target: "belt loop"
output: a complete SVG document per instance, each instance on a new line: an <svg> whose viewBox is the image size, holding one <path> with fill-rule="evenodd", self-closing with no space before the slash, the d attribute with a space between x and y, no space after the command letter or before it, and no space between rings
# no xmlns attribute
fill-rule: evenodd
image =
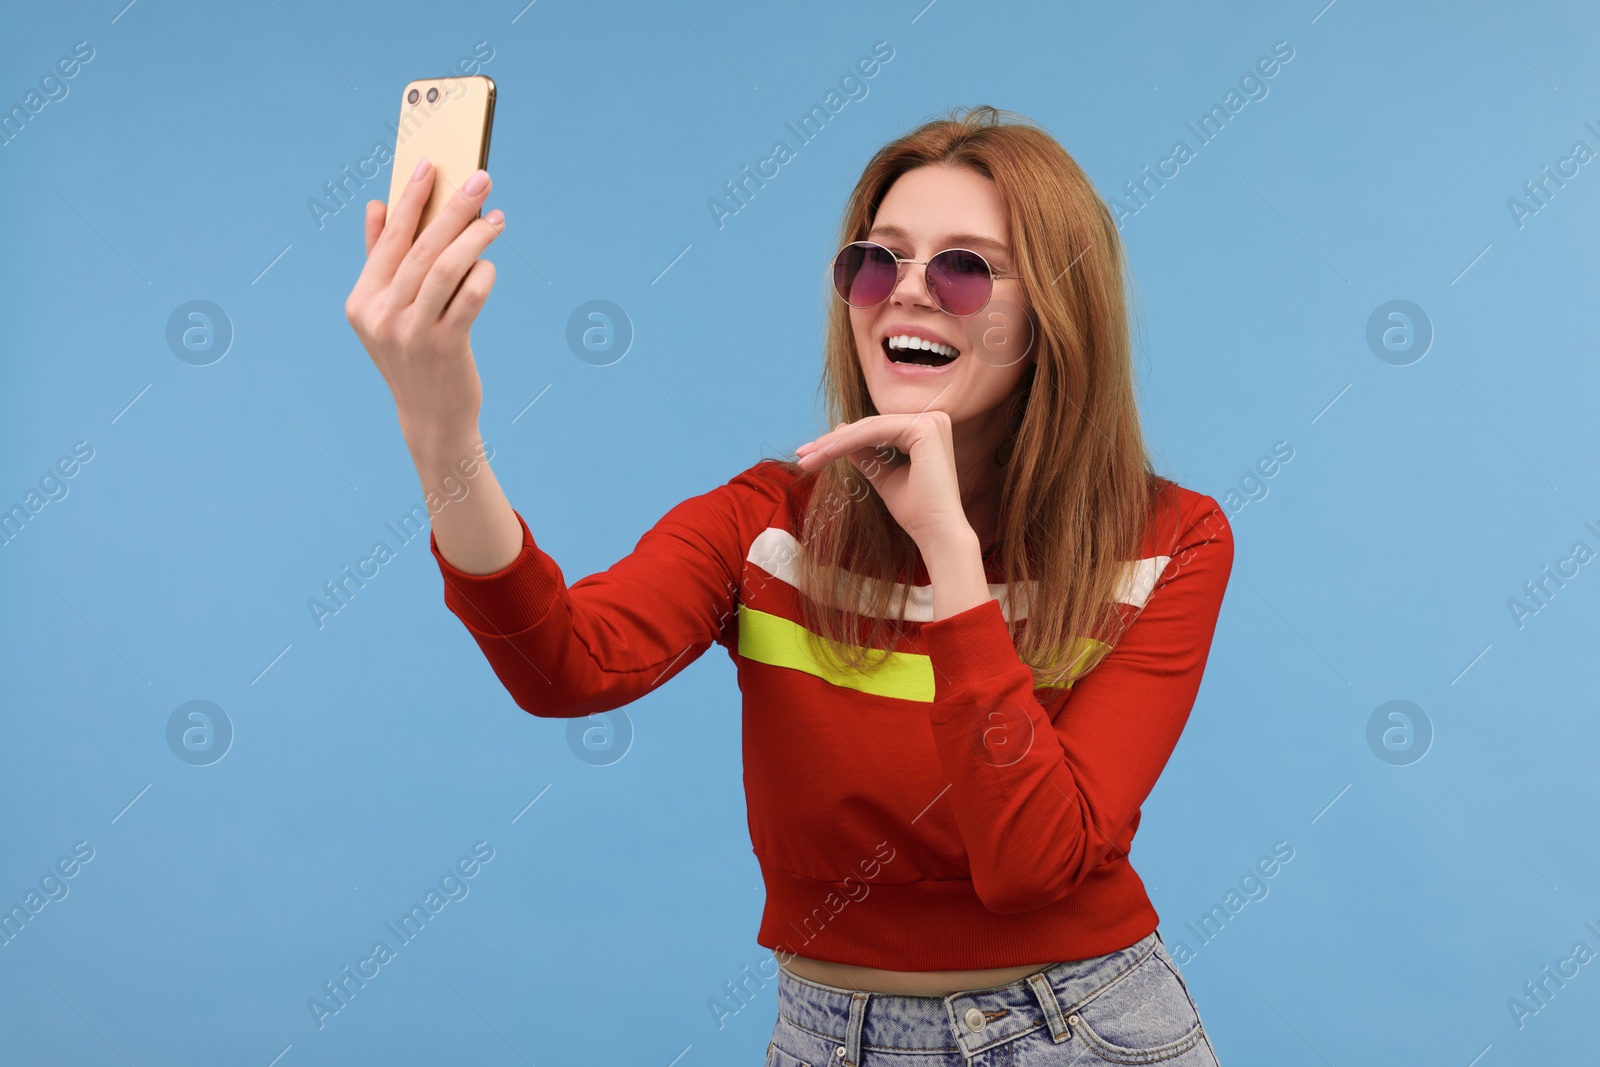
<svg viewBox="0 0 1600 1067"><path fill-rule="evenodd" d="M1027 976L1027 982L1031 986L1048 1022L1053 1039L1057 1044L1069 1038L1071 1034L1060 1009L1058 1001L1047 977L1050 972L1048 969Z"/></svg>
<svg viewBox="0 0 1600 1067"><path fill-rule="evenodd" d="M859 991L852 994L852 1000L846 1034L843 1061L843 1067L858 1067L860 1060L861 1035L864 1025L864 1016L868 1001L872 994L868 992Z"/></svg>

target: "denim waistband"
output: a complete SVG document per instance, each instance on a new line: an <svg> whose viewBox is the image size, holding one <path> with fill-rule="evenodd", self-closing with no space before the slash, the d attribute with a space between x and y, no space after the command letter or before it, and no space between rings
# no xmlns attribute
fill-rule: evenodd
<svg viewBox="0 0 1600 1067"><path fill-rule="evenodd" d="M837 1045L834 1067L855 1067L865 1046L888 1049L926 1049L929 1033L942 1035L969 1057L1046 1025L1058 1041L1069 1032L1066 1017L1116 977L1135 966L1156 949L1160 935L1154 931L1128 947L1092 959L1058 962L1006 985L957 992L944 997L891 994L843 989L816 983L780 967L777 997L779 1015L790 1023Z"/></svg>

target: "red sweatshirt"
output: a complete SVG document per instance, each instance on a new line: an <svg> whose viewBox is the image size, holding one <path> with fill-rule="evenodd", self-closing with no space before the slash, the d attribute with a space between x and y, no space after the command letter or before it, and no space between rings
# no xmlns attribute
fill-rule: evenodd
<svg viewBox="0 0 1600 1067"><path fill-rule="evenodd" d="M558 564L536 545L524 521L520 556L500 572L472 576L449 565L429 539L444 578L444 602L465 624L518 707L541 717L575 717L617 708L664 684L717 642L733 658L743 699L742 740L749 830L768 893L756 941L774 952L900 971L979 969L1087 958L1126 947L1156 929L1158 916L1127 856L1144 801L1170 757L1195 700L1233 560L1232 531L1215 499L1181 487L1165 501L1135 561L1126 563L1118 610L1135 620L1108 656L1066 688L1037 690L1008 630L1011 609L995 555L985 562L995 599L935 622L925 565L917 561L893 658L868 679L837 675L810 655L803 640L794 571L798 524L813 477L781 461L763 460L725 484L674 506L616 565L567 585Z"/></svg>

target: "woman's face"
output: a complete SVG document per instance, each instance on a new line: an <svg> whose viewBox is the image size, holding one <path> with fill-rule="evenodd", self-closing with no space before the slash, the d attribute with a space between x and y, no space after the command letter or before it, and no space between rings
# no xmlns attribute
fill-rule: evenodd
<svg viewBox="0 0 1600 1067"><path fill-rule="evenodd" d="M955 426L989 416L1006 418L1000 408L1033 362L1031 321L1019 279L996 280L988 306L971 315L955 316L941 311L929 296L923 264L903 265L899 284L887 299L872 308L850 308L851 326L868 390L879 414L915 414L925 410L944 410ZM934 165L915 168L899 177L884 196L867 239L883 245L902 258L925 261L946 248L967 248L980 253L998 276L1014 273L1007 220L995 182L969 167ZM954 348L957 356L942 367L903 364L890 359L888 340L905 334Z"/></svg>

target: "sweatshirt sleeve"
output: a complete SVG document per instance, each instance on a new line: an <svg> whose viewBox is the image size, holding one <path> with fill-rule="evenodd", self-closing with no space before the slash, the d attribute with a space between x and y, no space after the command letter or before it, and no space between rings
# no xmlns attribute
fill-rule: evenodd
<svg viewBox="0 0 1600 1067"><path fill-rule="evenodd" d="M575 717L610 710L631 702L674 677L724 636L733 617L748 530L765 522L784 495L769 470L770 459L736 476L724 485L676 505L640 538L632 552L609 568L566 585L561 567L535 543L525 520L516 512L524 537L519 555L502 570L480 576L461 571L445 560L431 534L429 544L443 576L445 604L467 628L518 707L540 717Z"/></svg>
<svg viewBox="0 0 1600 1067"><path fill-rule="evenodd" d="M1231 527L1213 497L1201 496L1191 506L1148 600L1108 655L1074 683L1054 720L1035 696L1032 672L1016 651L997 599L921 627L935 675L935 696L929 714L942 767L951 784L947 794L969 859L975 890L989 911L1006 914L1041 908L1066 898L1099 864L1126 854L1140 810L1175 748L1197 695L1234 557Z"/></svg>

